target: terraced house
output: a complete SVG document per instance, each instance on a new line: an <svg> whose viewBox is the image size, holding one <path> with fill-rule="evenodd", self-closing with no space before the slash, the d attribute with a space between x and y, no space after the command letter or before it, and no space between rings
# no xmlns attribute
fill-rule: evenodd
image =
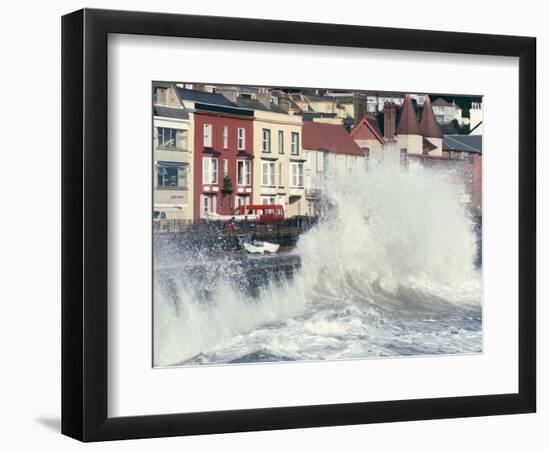
<svg viewBox="0 0 550 450"><path fill-rule="evenodd" d="M153 87L153 120L154 124L153 135L153 148L154 170L153 182L154 192L154 219L185 220L191 220L193 216L193 197L192 193L193 177L190 168L190 164L193 146L193 137L190 131L190 119L189 114L183 106L174 87L166 83L155 83Z"/></svg>
<svg viewBox="0 0 550 450"><path fill-rule="evenodd" d="M287 217L304 214L305 210L304 179L304 162L301 139L302 119L299 115L291 115L273 103L243 98L239 98L236 103L240 108L254 110L253 130L254 138L254 160L253 171L256 176L253 197L253 204L278 204L283 206Z"/></svg>
<svg viewBox="0 0 550 450"><path fill-rule="evenodd" d="M192 118L194 134L194 154L193 161L194 191L193 216L194 220L214 218L218 215L229 215L239 205L251 203L254 183L253 162L254 135L253 131L254 111L241 108L220 94L177 88L178 94Z"/></svg>

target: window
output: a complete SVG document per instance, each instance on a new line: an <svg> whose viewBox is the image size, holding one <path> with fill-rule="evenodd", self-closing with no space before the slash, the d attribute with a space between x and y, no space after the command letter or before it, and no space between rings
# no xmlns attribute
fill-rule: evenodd
<svg viewBox="0 0 550 450"><path fill-rule="evenodd" d="M170 128L157 127L157 145L159 149L170 150L182 150L187 148L187 130L182 130Z"/></svg>
<svg viewBox="0 0 550 450"><path fill-rule="evenodd" d="M227 149L228 147L228 128L229 127L225 126L223 128L223 148Z"/></svg>
<svg viewBox="0 0 550 450"><path fill-rule="evenodd" d="M325 171L325 157L327 152L310 152L310 153L316 160L316 170L319 174Z"/></svg>
<svg viewBox="0 0 550 450"><path fill-rule="evenodd" d="M203 143L204 147L212 147L212 125L210 124L204 124L203 129Z"/></svg>
<svg viewBox="0 0 550 450"><path fill-rule="evenodd" d="M214 213L217 209L217 195L205 194L201 196L202 209L201 210L201 217L207 217L209 212L210 213Z"/></svg>
<svg viewBox="0 0 550 450"><path fill-rule="evenodd" d="M278 133L278 150L279 154L284 154L284 132L283 130L279 130Z"/></svg>
<svg viewBox="0 0 550 450"><path fill-rule="evenodd" d="M264 205L273 205L277 202L275 202L275 197L273 196L262 196L261 199L261 204Z"/></svg>
<svg viewBox="0 0 550 450"><path fill-rule="evenodd" d="M203 165L202 170L203 180L203 184L218 184L218 159L209 157L203 157Z"/></svg>
<svg viewBox="0 0 550 450"><path fill-rule="evenodd" d="M304 187L304 166L302 162L293 162L289 165L291 166L290 187Z"/></svg>
<svg viewBox="0 0 550 450"><path fill-rule="evenodd" d="M238 128L238 148L239 150L243 150L245 147L245 129L243 128Z"/></svg>
<svg viewBox="0 0 550 450"><path fill-rule="evenodd" d="M408 157L407 150L408 149L404 148L400 150L400 164L402 167L406 167L408 163Z"/></svg>
<svg viewBox="0 0 550 450"><path fill-rule="evenodd" d="M467 152L466 154L465 152L465 158L467 163L472 164L474 163L474 154L472 153Z"/></svg>
<svg viewBox="0 0 550 450"><path fill-rule="evenodd" d="M187 186L187 170L185 165L168 164L158 163L157 168L157 183L159 187L163 187L184 188Z"/></svg>
<svg viewBox="0 0 550 450"><path fill-rule="evenodd" d="M227 159L223 159L223 175L224 177L228 176L229 172L228 165L228 161Z"/></svg>
<svg viewBox="0 0 550 450"><path fill-rule="evenodd" d="M283 167L283 163L281 161L279 164L278 181L279 187L284 187Z"/></svg>
<svg viewBox="0 0 550 450"><path fill-rule="evenodd" d="M251 160L237 160L237 185L251 185Z"/></svg>
<svg viewBox="0 0 550 450"><path fill-rule="evenodd" d="M269 129L262 129L262 152L267 153L271 153L271 130Z"/></svg>
<svg viewBox="0 0 550 450"><path fill-rule="evenodd" d="M291 135L291 154L294 155L298 155L299 153L299 134L296 132L292 132Z"/></svg>
<svg viewBox="0 0 550 450"><path fill-rule="evenodd" d="M250 202L250 197L247 195L239 195L235 196L235 207L237 208L240 206L244 206L249 204ZM239 211L238 210L235 214L235 215L239 215Z"/></svg>
<svg viewBox="0 0 550 450"><path fill-rule="evenodd" d="M275 162L269 161L262 161L262 185L267 186L274 186L275 184Z"/></svg>
<svg viewBox="0 0 550 450"><path fill-rule="evenodd" d="M468 172L467 173L467 181L470 185L471 184L474 182L474 173L470 171Z"/></svg>

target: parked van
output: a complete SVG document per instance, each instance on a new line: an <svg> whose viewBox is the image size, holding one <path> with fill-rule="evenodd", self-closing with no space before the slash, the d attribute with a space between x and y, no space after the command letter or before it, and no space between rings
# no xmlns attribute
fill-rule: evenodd
<svg viewBox="0 0 550 450"><path fill-rule="evenodd" d="M268 224L277 223L283 223L285 219L284 214L284 210L282 205L268 204L263 205L242 205L238 207L232 212L232 216L235 216L236 220L242 219L244 217L250 220L256 220L260 223Z"/></svg>

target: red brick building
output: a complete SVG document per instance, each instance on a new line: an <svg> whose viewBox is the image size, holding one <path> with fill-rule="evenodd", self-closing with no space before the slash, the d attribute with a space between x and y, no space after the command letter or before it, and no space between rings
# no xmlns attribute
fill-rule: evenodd
<svg viewBox="0 0 550 450"><path fill-rule="evenodd" d="M205 218L215 218L215 214L228 215L239 205L251 203L254 179L253 168L253 111L240 108L220 94L202 92L178 88L178 93L184 104L189 108L193 118L194 153L193 157L194 189L194 206L193 217L195 221Z"/></svg>

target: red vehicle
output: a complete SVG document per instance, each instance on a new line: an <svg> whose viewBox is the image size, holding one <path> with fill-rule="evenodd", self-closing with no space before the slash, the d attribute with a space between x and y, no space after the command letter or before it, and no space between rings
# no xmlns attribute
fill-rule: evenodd
<svg viewBox="0 0 550 450"><path fill-rule="evenodd" d="M268 204L263 205L242 205L236 208L232 213L236 220L241 220L245 218L249 220L256 220L262 224L283 223L285 219L284 214L284 210L282 205Z"/></svg>

